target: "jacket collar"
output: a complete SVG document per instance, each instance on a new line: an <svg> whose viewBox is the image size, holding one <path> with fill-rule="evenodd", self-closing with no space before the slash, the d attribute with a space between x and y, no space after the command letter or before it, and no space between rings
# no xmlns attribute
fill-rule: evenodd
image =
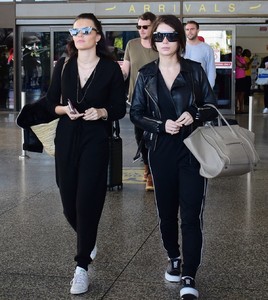
<svg viewBox="0 0 268 300"><path fill-rule="evenodd" d="M146 89L151 98L157 103L158 103L157 89L157 75L159 63L159 59L158 59L154 61L141 68L141 72L142 72L144 76L148 78L148 80L146 84ZM191 82L192 84L192 75L191 77L192 69L191 64L190 64L188 59L184 59L183 56L180 61L181 67L181 73L184 73L183 77L185 78L187 82ZM178 85L180 86L179 82Z"/></svg>

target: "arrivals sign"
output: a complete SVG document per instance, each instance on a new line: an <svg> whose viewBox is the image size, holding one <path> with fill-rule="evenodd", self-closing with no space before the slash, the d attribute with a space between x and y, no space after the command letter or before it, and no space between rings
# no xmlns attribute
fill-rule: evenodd
<svg viewBox="0 0 268 300"><path fill-rule="evenodd" d="M157 15L162 14L173 14L185 17L218 17L216 18L225 17L268 17L268 1L247 1L243 0L239 1L193 1L159 2L135 2L95 3L91 0L86 2L82 2L79 0L79 5L77 4L77 0L71 0L67 3L57 3L57 9L55 9L55 3L49 3L45 0L39 0L38 3L21 3L17 0L16 4L16 18L27 18L38 19L45 16L49 18L58 18L62 16L72 18L78 15L82 12L89 11L102 18L116 18L137 17L144 12L151 11Z"/></svg>
<svg viewBox="0 0 268 300"><path fill-rule="evenodd" d="M268 16L268 1L185 1L181 2L177 1L178 2L144 2L104 3L100 3L96 4L96 15L112 15L110 16L118 15L138 15L146 11L150 11L156 14L175 14L177 15L182 13L184 17L192 15L200 17L205 16L242 16L251 15L265 16L265 11Z"/></svg>

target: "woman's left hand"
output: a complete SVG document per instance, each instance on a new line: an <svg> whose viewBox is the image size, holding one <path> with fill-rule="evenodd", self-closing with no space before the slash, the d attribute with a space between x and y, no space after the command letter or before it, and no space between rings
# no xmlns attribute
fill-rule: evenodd
<svg viewBox="0 0 268 300"><path fill-rule="evenodd" d="M193 123L194 119L193 121L193 118L189 112L183 112L180 117L176 120L176 123L180 125L187 126Z"/></svg>
<svg viewBox="0 0 268 300"><path fill-rule="evenodd" d="M106 118L107 116L106 110L101 108L99 109L91 107L92 108L87 109L84 114L83 119L87 121L97 120L101 118Z"/></svg>

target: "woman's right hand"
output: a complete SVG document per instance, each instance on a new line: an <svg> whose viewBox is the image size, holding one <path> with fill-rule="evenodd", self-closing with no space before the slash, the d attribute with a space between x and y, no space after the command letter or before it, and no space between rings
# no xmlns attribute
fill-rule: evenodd
<svg viewBox="0 0 268 300"><path fill-rule="evenodd" d="M165 124L165 131L170 134L172 135L177 134L180 130L180 129L183 125L170 119L168 119Z"/></svg>

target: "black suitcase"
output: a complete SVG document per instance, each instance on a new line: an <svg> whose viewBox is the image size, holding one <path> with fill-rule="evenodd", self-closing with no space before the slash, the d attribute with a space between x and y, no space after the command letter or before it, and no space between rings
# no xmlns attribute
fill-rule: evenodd
<svg viewBox="0 0 268 300"><path fill-rule="evenodd" d="M120 136L120 128L119 121L115 121L112 125L112 133L110 137L109 138L109 162L108 166L107 187L109 191L113 190L113 188L117 186L117 190L122 189L123 185L122 180L123 155L122 154L122 139Z"/></svg>

